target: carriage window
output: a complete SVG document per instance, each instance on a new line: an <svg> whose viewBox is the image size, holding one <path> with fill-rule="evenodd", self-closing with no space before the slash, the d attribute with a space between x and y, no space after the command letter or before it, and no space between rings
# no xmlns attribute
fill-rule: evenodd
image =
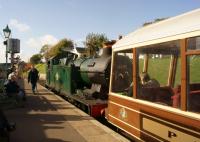
<svg viewBox="0 0 200 142"><path fill-rule="evenodd" d="M121 51L114 53L113 67L112 78L112 92L119 93L117 94L128 96L133 96L133 79L132 75L133 69L133 63L132 65L133 59L133 51L131 50L125 50Z"/></svg>
<svg viewBox="0 0 200 142"><path fill-rule="evenodd" d="M138 66L139 66L138 73L137 94L137 98L139 99L148 101L163 105L179 108L180 106L180 73L179 75L177 74L181 72L179 71L181 70L176 68L178 67L180 68L179 58L180 54L180 47L178 43L179 42L174 41L171 43L165 43L148 47L138 48L137 50L138 56L137 56L139 61Z"/></svg>
<svg viewBox="0 0 200 142"><path fill-rule="evenodd" d="M187 50L200 50L200 37L195 37L187 39Z"/></svg>
<svg viewBox="0 0 200 142"><path fill-rule="evenodd" d="M58 65L59 64L59 60L55 58L55 59L52 60L52 64L54 65Z"/></svg>
<svg viewBox="0 0 200 142"><path fill-rule="evenodd" d="M67 58L63 58L59 59L59 64L62 65L66 65Z"/></svg>
<svg viewBox="0 0 200 142"><path fill-rule="evenodd" d="M196 112L200 113L200 102L199 104L200 100L200 71L199 73L200 65L200 55L191 55L193 56L189 56L187 57L188 69L188 74L187 72L188 78L188 86L187 84L188 88L187 97L188 102L187 106L189 111Z"/></svg>

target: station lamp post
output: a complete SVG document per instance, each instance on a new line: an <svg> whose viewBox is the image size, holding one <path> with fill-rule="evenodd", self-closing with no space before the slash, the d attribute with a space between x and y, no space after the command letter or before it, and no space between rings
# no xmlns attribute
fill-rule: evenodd
<svg viewBox="0 0 200 142"><path fill-rule="evenodd" d="M8 26L8 24L5 29L3 29L4 36L6 40L4 41L4 45L6 45L6 73L7 71L7 65L8 51L8 40L10 36L11 32L11 31Z"/></svg>

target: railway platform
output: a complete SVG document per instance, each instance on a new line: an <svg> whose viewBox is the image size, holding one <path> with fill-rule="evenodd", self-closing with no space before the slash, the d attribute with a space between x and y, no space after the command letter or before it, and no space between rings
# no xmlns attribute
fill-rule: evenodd
<svg viewBox="0 0 200 142"><path fill-rule="evenodd" d="M9 121L16 122L16 130L10 133L10 141L13 142L128 142L129 140L120 135L97 121L71 104L66 101L62 98L54 94L45 88L38 84L37 86L37 90L36 94L32 94L31 87L26 80L23 80L24 87L27 97L24 107L6 110L5 113Z"/></svg>

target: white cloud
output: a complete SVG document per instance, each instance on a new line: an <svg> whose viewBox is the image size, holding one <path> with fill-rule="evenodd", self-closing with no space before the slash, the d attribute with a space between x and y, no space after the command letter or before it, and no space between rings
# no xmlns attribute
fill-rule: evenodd
<svg viewBox="0 0 200 142"><path fill-rule="evenodd" d="M28 62L30 58L30 55L23 53L21 53L19 54L21 59L26 62Z"/></svg>
<svg viewBox="0 0 200 142"><path fill-rule="evenodd" d="M39 53L42 46L46 44L53 45L57 43L58 41L58 39L52 35L48 34L45 35L40 37L33 38L33 37L28 39L25 43L25 47L27 47L22 50L24 51L21 51L21 56L23 60L28 61L28 60L33 54L37 54Z"/></svg>
<svg viewBox="0 0 200 142"><path fill-rule="evenodd" d="M30 30L30 26L24 23L22 23L15 19L11 19L9 23L9 25L13 27L14 29L15 27L18 31L22 32L25 32Z"/></svg>
<svg viewBox="0 0 200 142"><path fill-rule="evenodd" d="M40 43L37 39L33 38L29 38L27 42L26 43L27 46L32 48L36 48L40 47Z"/></svg>
<svg viewBox="0 0 200 142"><path fill-rule="evenodd" d="M47 44L52 45L58 42L58 39L51 35L45 35L39 38L42 45L43 45Z"/></svg>
<svg viewBox="0 0 200 142"><path fill-rule="evenodd" d="M46 34L48 35L40 36L42 37L33 38L29 38L26 43L26 46L29 47L33 48L37 48L38 50L41 49L42 46L46 44L52 45L57 43L58 41L58 39L52 35Z"/></svg>
<svg viewBox="0 0 200 142"><path fill-rule="evenodd" d="M80 39L75 40L75 43L77 47L84 47L84 43L85 39L84 38L80 38Z"/></svg>
<svg viewBox="0 0 200 142"><path fill-rule="evenodd" d="M20 50L20 56L22 60L27 61L28 61L30 57L34 54L36 54L40 52L41 47L45 44L53 45L57 43L58 41L58 39L52 35L48 34L45 35L40 37L35 37L29 38L27 41L23 42L22 40ZM5 63L5 51L6 47L2 44L0 44L1 51L0 54L0 63ZM3 41L4 40L0 39L0 43L3 43ZM10 59L10 53L9 55L8 62L10 62L9 57Z"/></svg>

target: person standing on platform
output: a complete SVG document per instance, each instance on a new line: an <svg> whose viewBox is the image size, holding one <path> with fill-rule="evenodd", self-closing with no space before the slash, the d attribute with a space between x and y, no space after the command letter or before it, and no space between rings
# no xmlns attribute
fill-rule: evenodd
<svg viewBox="0 0 200 142"><path fill-rule="evenodd" d="M35 95L35 93L36 85L39 78L39 72L34 66L33 64L31 67L31 69L28 74L28 84L30 82L32 86L32 90Z"/></svg>

